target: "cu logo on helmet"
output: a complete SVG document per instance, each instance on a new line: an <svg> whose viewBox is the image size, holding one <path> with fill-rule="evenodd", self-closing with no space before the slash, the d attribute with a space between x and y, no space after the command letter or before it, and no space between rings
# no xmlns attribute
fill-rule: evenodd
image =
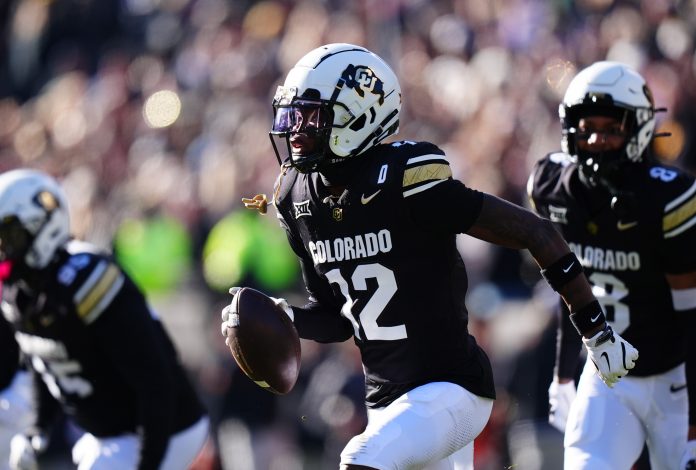
<svg viewBox="0 0 696 470"><path fill-rule="evenodd" d="M369 67L363 66L356 66L351 64L343 72L342 77L347 87L355 90L360 97L364 97L365 93L364 90L368 90L371 94L379 95L379 103L383 105L384 99L383 81L375 75L373 71Z"/></svg>

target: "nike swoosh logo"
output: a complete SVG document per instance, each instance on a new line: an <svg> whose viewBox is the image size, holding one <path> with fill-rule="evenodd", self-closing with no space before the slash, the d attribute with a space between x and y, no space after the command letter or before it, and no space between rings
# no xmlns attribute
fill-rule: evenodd
<svg viewBox="0 0 696 470"><path fill-rule="evenodd" d="M599 313L601 314L598 314L594 317L591 318L591 322L593 323L597 321L601 316L603 314Z"/></svg>
<svg viewBox="0 0 696 470"><path fill-rule="evenodd" d="M676 385L672 384L670 387L670 392L675 393L686 388L687 386L687 384L680 385Z"/></svg>
<svg viewBox="0 0 696 470"><path fill-rule="evenodd" d="M367 197L365 197L365 194L361 195L361 202L363 205L367 204L376 196L381 192L381 188L371 195Z"/></svg>
<svg viewBox="0 0 696 470"><path fill-rule="evenodd" d="M611 370L611 365L609 361L608 354L605 352L604 351L601 355L601 357L602 357L606 360L607 364L609 370Z"/></svg>
<svg viewBox="0 0 696 470"><path fill-rule="evenodd" d="M562 269L564 273L568 273L570 269L571 269L574 264L574 260L567 268L562 268Z"/></svg>
<svg viewBox="0 0 696 470"><path fill-rule="evenodd" d="M622 341L621 345L622 351L622 359L623 365L625 370L629 370L626 363L626 350L625 345Z"/></svg>
<svg viewBox="0 0 696 470"><path fill-rule="evenodd" d="M617 229L621 231L629 229L637 225L639 223L636 221L625 223L618 221L617 224Z"/></svg>

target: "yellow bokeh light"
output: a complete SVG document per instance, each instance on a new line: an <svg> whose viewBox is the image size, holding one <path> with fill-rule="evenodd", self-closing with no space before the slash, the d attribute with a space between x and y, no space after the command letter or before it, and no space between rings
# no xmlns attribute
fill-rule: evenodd
<svg viewBox="0 0 696 470"><path fill-rule="evenodd" d="M686 134L684 129L681 124L673 120L666 120L657 127L656 133L669 133L669 136L661 137L656 138L653 142L653 147L655 154L660 158L672 162L678 159L684 149L686 142Z"/></svg>
<svg viewBox="0 0 696 470"><path fill-rule="evenodd" d="M143 108L143 115L146 122L151 128L162 128L170 126L177 120L181 112L181 101L179 97L175 92L168 90L163 90L153 93L146 101Z"/></svg>

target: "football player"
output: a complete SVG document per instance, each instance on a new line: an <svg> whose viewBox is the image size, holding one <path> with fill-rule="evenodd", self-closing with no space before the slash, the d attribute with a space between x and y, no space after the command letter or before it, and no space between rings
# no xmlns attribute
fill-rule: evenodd
<svg viewBox="0 0 696 470"><path fill-rule="evenodd" d="M0 315L0 469L9 469L10 441L15 434L27 431L33 422L35 408L32 399L30 375L26 370L20 367L19 348L10 325Z"/></svg>
<svg viewBox="0 0 696 470"><path fill-rule="evenodd" d="M537 212L555 222L582 264L612 328L641 351L641 359L629 376L612 388L603 387L593 372L597 358L589 358L581 375L576 393L573 378L581 347L567 331L571 329L564 317L554 381L550 388L551 422L565 432L565 469L630 470L647 442L652 470L696 468L696 308L696 183L691 175L657 161L648 150L655 133L655 109L652 96L643 76L621 63L602 61L588 66L571 81L559 109L562 127L562 152L549 154L535 165L528 186L530 199Z"/></svg>
<svg viewBox="0 0 696 470"><path fill-rule="evenodd" d="M301 337L323 342L344 341L352 337L360 350L366 378L368 424L364 432L352 439L341 453L341 469L432 468L472 468L474 439L487 423L495 396L491 367L486 355L468 331L468 317L464 302L467 285L466 269L455 245L456 234L463 233L512 248L528 248L549 281L564 297L606 383L613 384L632 368L638 352L610 329L574 254L551 223L522 208L470 188L454 179L443 151L429 142L380 143L398 131L402 96L397 76L381 58L364 48L348 44L329 44L309 52L293 67L273 98L274 120L270 135L282 170L272 199L291 246L299 258L309 296L306 306L290 306L280 300L293 320ZM258 198L246 201L250 206L261 205Z"/></svg>
<svg viewBox="0 0 696 470"><path fill-rule="evenodd" d="M71 239L67 202L62 189L54 179L39 171L18 169L0 174L0 259L7 267L2 283L2 315L13 327L16 339L35 379L38 411L32 434L16 434L11 443L10 466L17 469L36 469L38 451L44 448L51 424L62 409L85 433L72 448L73 459L80 469L185 469L203 446L208 434L208 419L179 361L173 344L136 286L111 258L86 243Z"/></svg>

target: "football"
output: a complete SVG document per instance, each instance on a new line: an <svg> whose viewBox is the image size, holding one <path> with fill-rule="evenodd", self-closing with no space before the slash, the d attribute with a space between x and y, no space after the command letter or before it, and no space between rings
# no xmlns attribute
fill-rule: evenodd
<svg viewBox="0 0 696 470"><path fill-rule="evenodd" d="M294 325L283 309L275 304L271 298L260 292L251 288L244 287L237 292L232 301L227 333L229 347L236 362L243 372L258 385L271 392L278 394L285 394L292 390L298 377L300 366L301 349L299 337Z"/></svg>

